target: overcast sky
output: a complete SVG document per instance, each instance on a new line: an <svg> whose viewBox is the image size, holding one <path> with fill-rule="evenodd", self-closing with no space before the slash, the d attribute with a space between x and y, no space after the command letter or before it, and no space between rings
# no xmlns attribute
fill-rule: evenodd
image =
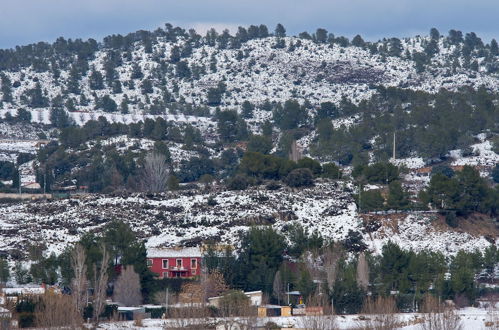
<svg viewBox="0 0 499 330"><path fill-rule="evenodd" d="M430 27L435 27L444 33L453 28L467 32L474 31L486 41L499 37L499 0L302 0L119 0L0 0L0 48L7 48L39 41L53 41L60 36L68 38L94 38L98 40L107 35L115 33L125 34L141 29L154 29L168 22L188 28L193 27L202 32L212 26L221 30L226 27L232 30L239 25L266 24L272 31L278 22L282 23L290 35L305 31L313 32L318 27L325 28L336 35L344 35L350 37L360 33L366 40L376 40L383 37L402 37L428 33Z"/></svg>

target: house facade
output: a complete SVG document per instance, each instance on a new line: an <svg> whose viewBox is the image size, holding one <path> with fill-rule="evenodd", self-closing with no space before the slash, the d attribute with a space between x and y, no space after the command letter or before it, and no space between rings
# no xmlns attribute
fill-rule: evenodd
<svg viewBox="0 0 499 330"><path fill-rule="evenodd" d="M200 247L190 247L188 248L149 248L147 251L147 265L152 272L156 273L158 278L192 278L201 275L201 263L202 255Z"/></svg>

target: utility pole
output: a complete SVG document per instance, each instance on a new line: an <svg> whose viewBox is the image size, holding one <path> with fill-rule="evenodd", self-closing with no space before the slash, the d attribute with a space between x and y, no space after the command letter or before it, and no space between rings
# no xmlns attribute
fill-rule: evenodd
<svg viewBox="0 0 499 330"><path fill-rule="evenodd" d="M396 158L396 134L394 130L393 137L393 160L397 159Z"/></svg>
<svg viewBox="0 0 499 330"><path fill-rule="evenodd" d="M288 281L287 288L287 305L290 306L290 290L289 292L290 288L290 284Z"/></svg>
<svg viewBox="0 0 499 330"><path fill-rule="evenodd" d="M19 192L20 196L22 194L21 187L21 172L19 167L18 168L19 187Z"/></svg>
<svg viewBox="0 0 499 330"><path fill-rule="evenodd" d="M360 215L361 211L361 195L362 191L361 189L361 185L359 182L359 212L358 212Z"/></svg>

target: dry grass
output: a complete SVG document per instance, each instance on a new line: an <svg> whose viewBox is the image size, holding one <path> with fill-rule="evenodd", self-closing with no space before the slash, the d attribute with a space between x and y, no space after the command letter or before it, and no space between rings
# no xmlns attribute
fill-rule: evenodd
<svg viewBox="0 0 499 330"><path fill-rule="evenodd" d="M388 330L395 329L401 324L396 313L398 312L395 301L393 297L387 297L379 296L375 298L368 297L365 301L362 312L365 315L364 320L358 321L358 328L364 330L370 329L375 330Z"/></svg>
<svg viewBox="0 0 499 330"><path fill-rule="evenodd" d="M321 316L305 316L301 318L301 326L308 330L316 330L329 329L331 330L340 329L336 320L336 316L332 315L326 316Z"/></svg>
<svg viewBox="0 0 499 330"><path fill-rule="evenodd" d="M456 314L454 309L446 307L439 303L437 299L430 295L426 295L423 305L424 321L421 325L421 330L459 330L463 329L459 316Z"/></svg>

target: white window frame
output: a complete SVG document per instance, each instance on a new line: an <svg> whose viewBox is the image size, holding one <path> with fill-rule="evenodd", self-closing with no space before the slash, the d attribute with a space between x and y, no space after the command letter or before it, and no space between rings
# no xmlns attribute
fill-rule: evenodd
<svg viewBox="0 0 499 330"><path fill-rule="evenodd" d="M191 269L197 269L198 267L198 260L195 258L191 258L190 260L191 262L190 267L191 265ZM194 265L193 267L193 263L194 261Z"/></svg>
<svg viewBox="0 0 499 330"><path fill-rule="evenodd" d="M163 278L169 278L169 272L163 272Z"/></svg>
<svg viewBox="0 0 499 330"><path fill-rule="evenodd" d="M169 260L167 259L162 259L162 269L169 269ZM166 262L166 268L165 265L165 260Z"/></svg>
<svg viewBox="0 0 499 330"><path fill-rule="evenodd" d="M147 259L147 267L152 267L153 265L153 259Z"/></svg>
<svg viewBox="0 0 499 330"><path fill-rule="evenodd" d="M178 258L177 260L176 258L176 262L175 267L180 268L180 269L183 268L183 260L180 258ZM179 264L179 260L180 262L180 267Z"/></svg>

